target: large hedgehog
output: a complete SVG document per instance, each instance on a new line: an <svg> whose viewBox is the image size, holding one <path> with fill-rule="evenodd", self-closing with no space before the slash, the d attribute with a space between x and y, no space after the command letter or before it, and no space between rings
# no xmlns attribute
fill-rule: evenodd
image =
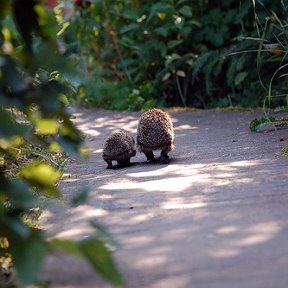
<svg viewBox="0 0 288 288"><path fill-rule="evenodd" d="M131 165L130 164L130 158L136 156L135 142L132 136L131 136L126 132L122 130L121 130L114 132L109 136L106 139L103 145L103 151L102 155L103 159L107 162L108 167L107 165L108 170L113 168L112 161L117 161L118 165L123 167Z"/></svg>
<svg viewBox="0 0 288 288"><path fill-rule="evenodd" d="M144 153L147 158L147 162L154 162L155 158L153 152L153 151L157 150L161 150L160 162L164 163L168 163L168 152L175 148L174 143L174 135L173 124L171 119L167 113L159 109L154 108L147 111L142 114L139 120L137 131L137 147L139 151Z"/></svg>

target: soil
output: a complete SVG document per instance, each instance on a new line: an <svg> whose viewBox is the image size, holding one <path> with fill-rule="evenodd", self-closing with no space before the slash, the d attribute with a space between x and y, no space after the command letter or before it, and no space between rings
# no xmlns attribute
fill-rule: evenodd
<svg viewBox="0 0 288 288"><path fill-rule="evenodd" d="M85 187L90 187L89 201L84 205L74 208L69 207L63 203L55 204L44 213L41 219L42 226L50 236L76 240L83 239L94 232L88 221L95 221L104 225L121 244L112 254L128 287L133 288L147 287L152 288L286 288L288 284L288 211L287 158L278 154L281 148L288 146L288 129L258 133L251 133L248 128L249 122L257 116L261 116L261 112L220 112L213 110L189 112L172 112L177 148L170 153L170 164L146 163L144 154L138 154L132 158L130 167L108 170L101 154L103 141L114 129L121 128L127 130L135 137L139 112L118 112L78 109L75 113L75 123L79 129L85 133L87 146L92 150L89 160L74 160L68 166L67 173L60 185L65 197L71 199ZM93 272L87 264L70 256L54 255L47 258L42 268L41 279L54 287L113 287Z"/></svg>

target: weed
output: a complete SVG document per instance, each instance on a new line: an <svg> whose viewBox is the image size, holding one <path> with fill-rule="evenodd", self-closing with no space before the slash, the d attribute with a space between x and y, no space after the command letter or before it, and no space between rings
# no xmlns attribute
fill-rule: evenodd
<svg viewBox="0 0 288 288"><path fill-rule="evenodd" d="M288 155L288 146L284 147L280 150L280 155L285 156L287 157Z"/></svg>

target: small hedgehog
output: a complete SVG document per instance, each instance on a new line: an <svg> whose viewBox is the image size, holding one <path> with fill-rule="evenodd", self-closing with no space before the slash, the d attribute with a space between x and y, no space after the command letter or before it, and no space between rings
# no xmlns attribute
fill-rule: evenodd
<svg viewBox="0 0 288 288"><path fill-rule="evenodd" d="M122 130L114 132L109 136L107 137L103 145L103 152L102 156L104 160L108 163L107 169L111 169L113 168L112 161L117 161L118 165L123 167L131 165L130 164L130 158L136 156L135 142L132 136L131 136L126 132Z"/></svg>
<svg viewBox="0 0 288 288"><path fill-rule="evenodd" d="M147 162L155 162L156 160L153 153L154 150L161 150L160 162L164 163L168 163L168 152L175 148L174 141L174 135L173 124L171 119L167 113L159 109L154 108L147 111L142 114L139 120L137 131L137 147L139 151L144 153L147 158Z"/></svg>

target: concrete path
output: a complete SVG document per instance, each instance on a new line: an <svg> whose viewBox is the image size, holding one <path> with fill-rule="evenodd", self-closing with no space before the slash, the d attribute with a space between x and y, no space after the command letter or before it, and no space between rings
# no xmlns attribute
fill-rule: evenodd
<svg viewBox="0 0 288 288"><path fill-rule="evenodd" d="M139 153L132 159L133 165L124 169L107 170L101 155L103 141L115 128L123 128L129 131L135 136L139 113L98 111L79 109L76 114L75 124L87 135L87 143L92 152L90 159L85 162L73 161L66 171L72 175L62 182L61 186L65 197L72 198L83 186L89 186L91 191L89 201L86 205L72 209L60 204L45 212L42 218L42 225L50 235L71 239L81 239L92 233L87 222L94 220L104 224L122 245L113 254L127 284L131 288L288 288L288 189L287 158L279 155L279 149L288 145L288 130L271 131L267 133L251 133L248 128L249 121L262 113L240 112L225 112L207 111L172 113L176 137L176 149L171 154L171 161L169 165L145 163L145 156ZM48 258L42 270L42 278L54 287L111 287L95 275L87 265L71 257L56 256Z"/></svg>

